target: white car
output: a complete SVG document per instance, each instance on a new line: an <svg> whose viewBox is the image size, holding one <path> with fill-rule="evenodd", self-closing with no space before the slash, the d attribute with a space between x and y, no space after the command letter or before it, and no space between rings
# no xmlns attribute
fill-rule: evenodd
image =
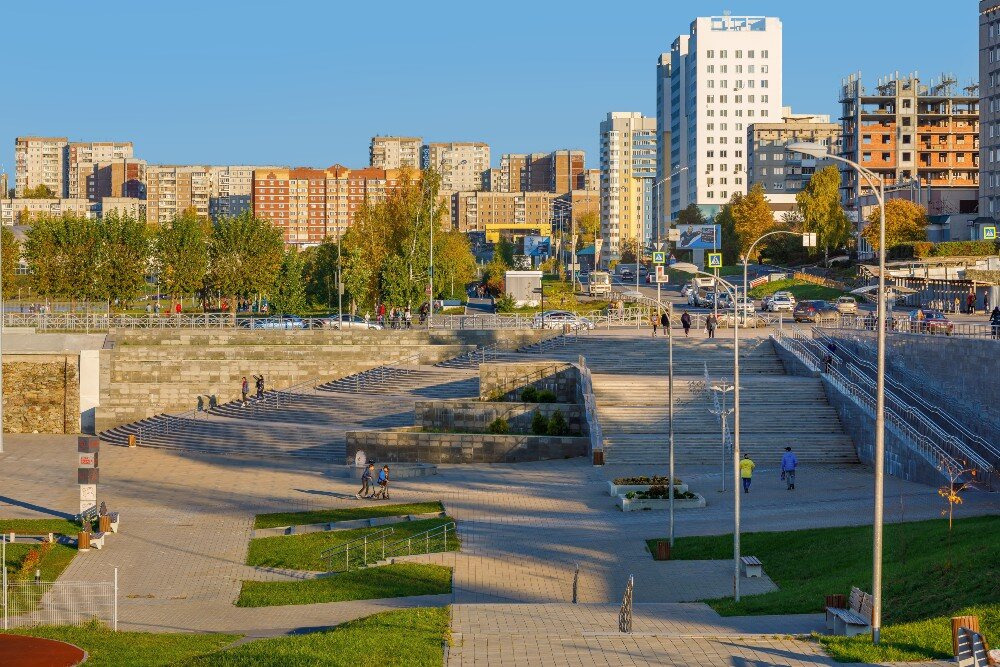
<svg viewBox="0 0 1000 667"><path fill-rule="evenodd" d="M538 314L533 318L532 327L538 329L542 328L549 329L560 329L565 325L569 325L571 329L594 329L595 325L592 321L568 311L553 310Z"/></svg>
<svg viewBox="0 0 1000 667"><path fill-rule="evenodd" d="M378 330L383 328L376 323L357 315L343 314L339 317L335 314L324 319L326 326L336 329L367 329Z"/></svg>
<svg viewBox="0 0 1000 667"><path fill-rule="evenodd" d="M755 306L753 300L749 298L745 297L740 297L738 301L740 305L735 309L739 312L743 312L744 314L751 315L755 313Z"/></svg>
<svg viewBox="0 0 1000 667"><path fill-rule="evenodd" d="M795 305L791 298L788 296L776 293L768 304L768 309L772 312L784 311L793 312Z"/></svg>
<svg viewBox="0 0 1000 667"><path fill-rule="evenodd" d="M779 296L786 297L792 303L793 307L797 302L794 296L791 292L787 291L776 291L774 294L775 297Z"/></svg>

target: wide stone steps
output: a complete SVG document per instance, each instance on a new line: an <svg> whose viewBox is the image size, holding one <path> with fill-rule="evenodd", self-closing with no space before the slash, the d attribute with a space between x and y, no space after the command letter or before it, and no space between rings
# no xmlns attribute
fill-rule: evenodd
<svg viewBox="0 0 1000 667"><path fill-rule="evenodd" d="M741 437L741 452L749 454L758 465L778 465L786 446L792 446L801 464L822 464L856 463L858 459L849 436L832 434L825 438L805 441L796 438L744 433ZM648 464L665 465L669 461L668 438L659 433L654 439L640 440L635 438L619 439L612 437L605 439L605 455L607 464ZM712 464L720 461L723 455L721 432L702 438L675 434L675 462L689 464ZM731 459L731 453L727 448L726 459Z"/></svg>
<svg viewBox="0 0 1000 667"><path fill-rule="evenodd" d="M390 367L346 377L318 386L316 391L366 394L399 395L405 394L424 399L436 398L440 399L479 396L479 376L460 369L445 369L433 367L403 368Z"/></svg>

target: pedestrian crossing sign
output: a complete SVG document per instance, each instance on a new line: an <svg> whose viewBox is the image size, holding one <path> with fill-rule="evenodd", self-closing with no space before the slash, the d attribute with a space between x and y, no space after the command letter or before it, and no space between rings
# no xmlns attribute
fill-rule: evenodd
<svg viewBox="0 0 1000 667"><path fill-rule="evenodd" d="M653 265L662 265L666 263L666 253L657 251L653 253Z"/></svg>
<svg viewBox="0 0 1000 667"><path fill-rule="evenodd" d="M722 253L708 253L708 262L707 266L710 268L720 268L723 266L722 259Z"/></svg>
<svg viewBox="0 0 1000 667"><path fill-rule="evenodd" d="M997 230L996 226L988 226L983 228L983 240L995 240L997 237Z"/></svg>

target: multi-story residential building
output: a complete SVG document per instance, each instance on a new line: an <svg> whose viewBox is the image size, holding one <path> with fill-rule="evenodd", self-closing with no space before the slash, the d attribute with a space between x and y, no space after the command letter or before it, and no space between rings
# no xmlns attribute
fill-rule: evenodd
<svg viewBox="0 0 1000 667"><path fill-rule="evenodd" d="M9 187L8 174L5 172L0 172L0 199L9 197Z"/></svg>
<svg viewBox="0 0 1000 667"><path fill-rule="evenodd" d="M689 34L679 36L672 45L668 64L662 55L658 67L660 97L658 101L661 137L669 129L671 144L669 166L664 159L656 179L669 178L670 197L669 210L672 217L691 203L698 204L707 215L714 213L735 194L747 192L745 143L747 124L779 119L782 106L782 25L779 19L771 17L728 16L698 17L691 24ZM666 107L669 94L669 114Z"/></svg>
<svg viewBox="0 0 1000 667"><path fill-rule="evenodd" d="M122 158L106 162L89 163L92 170L86 179L86 198L93 202L97 202L107 197L116 198L135 198L146 199L146 161L134 158Z"/></svg>
<svg viewBox="0 0 1000 667"><path fill-rule="evenodd" d="M253 209L256 216L269 220L284 231L286 244L302 247L317 245L327 238L337 238L344 233L353 221L354 216L365 201L381 199L402 185L402 171L371 168L351 170L339 164L326 169L296 168L268 168L255 170L253 176Z"/></svg>
<svg viewBox="0 0 1000 667"><path fill-rule="evenodd" d="M611 254L619 253L622 242L629 237L644 245L650 241L652 230L652 188L656 164L656 120L636 112L610 112L600 126L601 164L601 232L604 243Z"/></svg>
<svg viewBox="0 0 1000 667"><path fill-rule="evenodd" d="M653 186L654 228L654 240L665 239L671 218L670 202L671 158L671 76L670 53L663 53L658 57L656 71L657 154L656 159L656 179Z"/></svg>
<svg viewBox="0 0 1000 667"><path fill-rule="evenodd" d="M786 151L786 145L796 142L810 142L829 146L831 153L837 155L841 152L840 125L830 121L829 115L792 114L790 108L783 109L781 122L756 122L747 127L747 167L748 187L760 183L777 218L796 207L796 194L804 188L816 171L837 163L831 159L818 159L798 153Z"/></svg>
<svg viewBox="0 0 1000 667"><path fill-rule="evenodd" d="M60 217L65 214L71 214L92 218L97 216L97 205L85 199L79 198L74 199L60 198L33 199L17 198L1 198L0 203L0 224L7 225L27 225L40 216Z"/></svg>
<svg viewBox="0 0 1000 667"><path fill-rule="evenodd" d="M229 165L225 166L212 166L208 168L210 181L209 214L214 221L222 217L234 217L252 209L253 181L254 171L259 170L279 169L283 167L267 165L252 166L244 165Z"/></svg>
<svg viewBox="0 0 1000 667"><path fill-rule="evenodd" d="M500 174L499 187L493 191L506 192L516 192L529 190L527 175L529 156L525 154L502 154L500 162Z"/></svg>
<svg viewBox="0 0 1000 667"><path fill-rule="evenodd" d="M97 202L104 196L123 196L119 193L99 193L91 190L94 174L100 163L108 164L134 158L133 142L69 142L65 148L65 158L63 163L65 188L63 196L71 198L87 198L91 201Z"/></svg>
<svg viewBox="0 0 1000 667"><path fill-rule="evenodd" d="M948 76L924 86L915 74L898 77L894 75L879 80L872 91L865 90L860 73L856 73L843 80L841 89L843 156L860 164L881 177L888 189L909 188L912 181L918 187L925 185L933 189L956 188L975 191L965 208L976 208L978 199L980 155L979 97L973 86L963 91L958 90L956 80ZM846 205L856 208L859 196L863 196L871 189L865 184L859 185L857 171L841 166ZM865 210L858 218L863 226Z"/></svg>
<svg viewBox="0 0 1000 667"><path fill-rule="evenodd" d="M1000 218L1000 0L979 0L979 105L980 119L979 136L982 154L978 192L979 203L978 212L982 217Z"/></svg>
<svg viewBox="0 0 1000 667"><path fill-rule="evenodd" d="M497 192L501 191L501 170L497 168L491 168L484 171L482 175L482 186L480 189L483 191L488 191Z"/></svg>
<svg viewBox="0 0 1000 667"><path fill-rule="evenodd" d="M421 157L422 137L376 136L371 138L370 147L370 166L375 168L393 170L406 168L419 169L421 164Z"/></svg>
<svg viewBox="0 0 1000 667"><path fill-rule="evenodd" d="M585 165L585 152L581 150L559 150L548 153L514 154L503 154L500 159L499 184L494 190L505 192L530 191L549 192L564 194L571 190L588 189L589 182L596 190L599 186L599 170L586 170ZM598 172L594 176L591 172Z"/></svg>
<svg viewBox="0 0 1000 667"><path fill-rule="evenodd" d="M147 220L147 203L145 199L129 197L105 197L100 200L98 213L102 217L114 212L121 216L128 216L138 220Z"/></svg>
<svg viewBox="0 0 1000 667"><path fill-rule="evenodd" d="M56 197L62 197L65 191L64 152L69 140L65 137L41 137L29 136L15 138L15 197L22 197L25 191L43 185L47 186Z"/></svg>
<svg viewBox="0 0 1000 667"><path fill-rule="evenodd" d="M600 175L601 173L599 168L594 168L592 169L586 169L584 173L584 180L582 189L584 190L598 192L600 191Z"/></svg>
<svg viewBox="0 0 1000 667"><path fill-rule="evenodd" d="M200 216L209 217L210 182L209 167L204 166L148 165L146 170L147 186L147 221L152 224L163 224L188 209L192 209Z"/></svg>
<svg viewBox="0 0 1000 667"><path fill-rule="evenodd" d="M481 192L459 192L452 195L452 227L463 232L485 232L488 241L495 242L502 236L523 236L529 234L549 234L553 224L553 202L557 196L548 192Z"/></svg>
<svg viewBox="0 0 1000 667"><path fill-rule="evenodd" d="M449 194L458 191L474 191L482 188L482 173L490 167L490 148L488 144L480 142L450 142L446 143L431 143L423 145L421 157L421 168L426 169L433 167L441 173L441 192Z"/></svg>

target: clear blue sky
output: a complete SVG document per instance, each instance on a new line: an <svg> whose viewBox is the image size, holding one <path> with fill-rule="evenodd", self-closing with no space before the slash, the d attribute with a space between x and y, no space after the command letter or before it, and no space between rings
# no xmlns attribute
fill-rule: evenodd
<svg viewBox="0 0 1000 667"><path fill-rule="evenodd" d="M416 135L432 141L488 141L496 164L502 152L545 151L562 147L584 148L590 166L597 166L598 123L609 110L655 112L655 60L696 16L723 13L779 16L784 26L784 100L798 112L835 113L839 81L860 68L868 82L893 70L919 72L924 80L943 71L955 73L963 86L977 76L977 3L972 0L903 9L903 3L844 0L828 4L797 1L644 1L622 4L621 14L606 4L552 0L389 2L291 1L56 2L42 13L28 0L12 0L3 11L6 68L0 112L0 162L12 171L14 136L32 134L66 136L76 140L133 140L137 155L153 163L367 165L369 138L374 134Z"/></svg>

